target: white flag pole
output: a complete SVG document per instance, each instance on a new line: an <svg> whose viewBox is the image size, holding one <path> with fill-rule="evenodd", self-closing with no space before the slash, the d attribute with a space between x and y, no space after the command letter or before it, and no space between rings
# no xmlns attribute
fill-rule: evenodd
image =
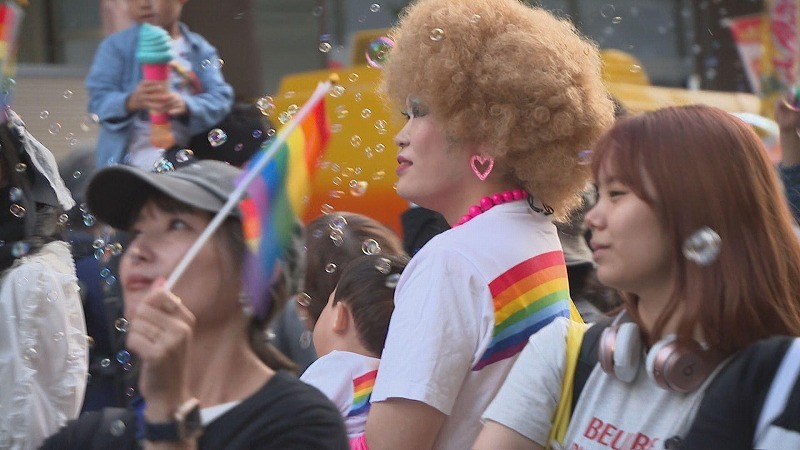
<svg viewBox="0 0 800 450"><path fill-rule="evenodd" d="M265 167L293 131L304 119L329 90L331 86L330 82L321 82L306 103L280 131L266 150L244 176L221 209L216 214L198 238L189 249L170 275L165 284L165 289L171 290L202 247L228 216L229 212L236 206L247 188Z"/></svg>

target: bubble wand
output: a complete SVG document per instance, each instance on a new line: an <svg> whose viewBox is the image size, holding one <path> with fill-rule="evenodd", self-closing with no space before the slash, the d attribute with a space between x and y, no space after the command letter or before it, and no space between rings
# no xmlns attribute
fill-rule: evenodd
<svg viewBox="0 0 800 450"><path fill-rule="evenodd" d="M168 278L164 286L166 290L171 290L202 247L227 217L229 213L237 204L248 187L272 159L292 132L305 118L330 89L331 82L319 83L307 102L281 130L255 163L242 178L235 190L231 193L223 207L216 214L208 225L189 249Z"/></svg>
<svg viewBox="0 0 800 450"><path fill-rule="evenodd" d="M147 80L160 81L165 89L169 89L169 82L170 64L172 57L170 50L170 36L163 28L146 23L142 23L140 30L137 53L136 54L138 61L142 64L143 78ZM165 149L172 147L175 143L171 128L169 115L167 113L151 110L150 114L151 130L151 143L154 147Z"/></svg>

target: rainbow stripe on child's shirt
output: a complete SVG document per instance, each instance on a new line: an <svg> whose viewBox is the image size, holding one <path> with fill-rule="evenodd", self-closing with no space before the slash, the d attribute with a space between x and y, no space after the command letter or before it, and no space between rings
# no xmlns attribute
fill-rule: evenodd
<svg viewBox="0 0 800 450"><path fill-rule="evenodd" d="M354 390L354 396L351 408L347 417L351 417L366 413L370 410L370 400L378 370L373 370L353 380Z"/></svg>
<svg viewBox="0 0 800 450"><path fill-rule="evenodd" d="M493 299L495 315L495 323L492 340L480 360L471 370L476 371L488 365L516 355L523 349L531 335L558 317L570 317L570 300L567 273L563 252L559 250L538 255L516 265L490 282L489 287Z"/></svg>

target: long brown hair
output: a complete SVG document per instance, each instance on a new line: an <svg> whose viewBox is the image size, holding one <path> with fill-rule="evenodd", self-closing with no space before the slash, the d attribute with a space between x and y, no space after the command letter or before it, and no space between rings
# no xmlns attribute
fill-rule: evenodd
<svg viewBox="0 0 800 450"><path fill-rule="evenodd" d="M654 209L671 241L676 277L674 291L669 303L657 319L647 336L651 342L661 336L665 325L681 305L682 317L677 330L678 340L689 341L698 328L710 346L728 355L761 338L777 334L800 335L800 244L792 228L792 220L782 188L759 137L746 124L722 110L704 105L666 108L620 120L601 139L594 150L592 170L596 179L602 166L612 165L621 182ZM701 266L684 258L681 249L685 240L704 226L716 231L722 239L718 258L709 265ZM641 326L637 311L638 298L628 292L624 300L630 313ZM645 175L653 189L651 195L645 187Z"/></svg>

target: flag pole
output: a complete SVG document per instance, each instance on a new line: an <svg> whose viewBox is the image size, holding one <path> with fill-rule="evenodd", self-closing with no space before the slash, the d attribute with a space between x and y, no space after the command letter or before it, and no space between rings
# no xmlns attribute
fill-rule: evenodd
<svg viewBox="0 0 800 450"><path fill-rule="evenodd" d="M183 257L166 281L164 288L170 291L205 243L219 227L227 217L230 211L236 206L247 188L266 166L294 130L305 118L330 89L331 83L327 81L319 84L306 103L282 129L241 180L235 190L231 193L223 207L217 213Z"/></svg>

